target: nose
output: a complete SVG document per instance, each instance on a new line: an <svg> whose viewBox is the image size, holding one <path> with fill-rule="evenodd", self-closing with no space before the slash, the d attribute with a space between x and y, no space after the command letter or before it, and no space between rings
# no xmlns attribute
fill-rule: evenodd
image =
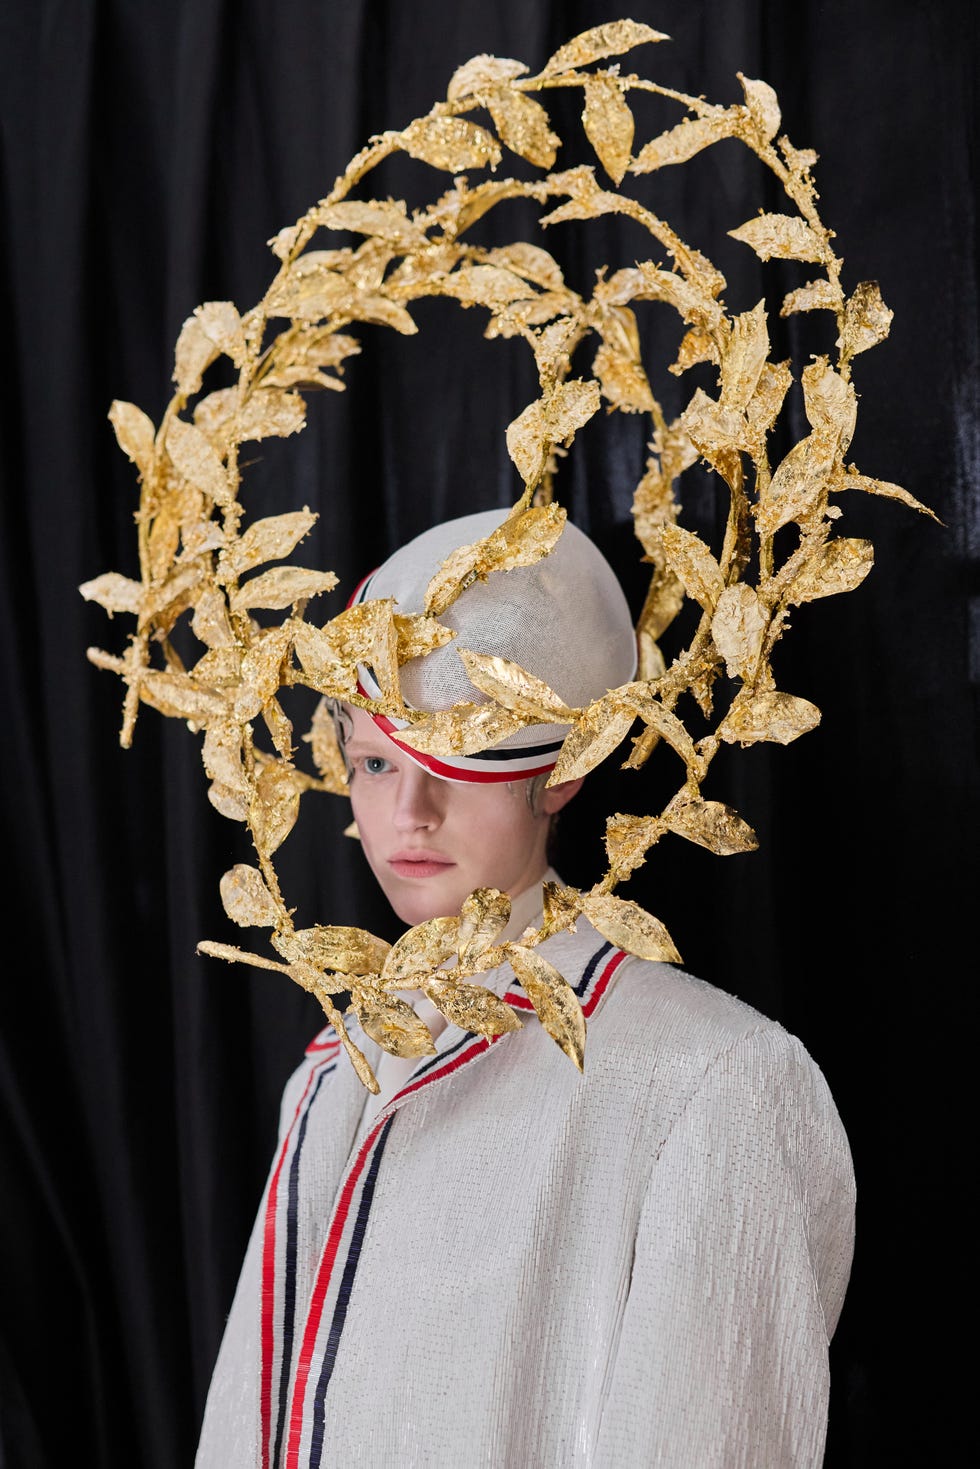
<svg viewBox="0 0 980 1469"><path fill-rule="evenodd" d="M444 783L413 764L408 764L399 771L398 789L393 816L393 824L399 831L434 830L441 824L443 816L443 789Z"/></svg>

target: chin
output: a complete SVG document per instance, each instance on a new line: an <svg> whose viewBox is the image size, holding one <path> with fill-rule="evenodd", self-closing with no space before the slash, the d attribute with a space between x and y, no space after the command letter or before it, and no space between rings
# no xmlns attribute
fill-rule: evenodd
<svg viewBox="0 0 980 1469"><path fill-rule="evenodd" d="M450 892L433 888L425 890L421 884L417 888L407 891L401 887L396 891L389 887L385 889L385 895L396 916L406 924L413 926L437 917L457 915L463 900L469 895L470 887L464 891Z"/></svg>

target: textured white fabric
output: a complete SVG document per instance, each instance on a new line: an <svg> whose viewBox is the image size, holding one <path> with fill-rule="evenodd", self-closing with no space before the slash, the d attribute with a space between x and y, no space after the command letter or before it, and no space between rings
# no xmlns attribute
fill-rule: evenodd
<svg viewBox="0 0 980 1469"><path fill-rule="evenodd" d="M260 1405L263 1257L270 1258L268 1192L287 1175L274 1169L250 1244L211 1385L195 1469L248 1469L268 1463L442 1469L564 1469L660 1465L680 1469L817 1469L823 1458L829 1390L827 1347L841 1308L853 1254L854 1180L846 1136L822 1074L796 1038L743 1003L672 967L615 955L582 918L576 934L556 935L542 950L574 985L585 970L593 975L584 1077L535 1020L449 1071L474 1043L450 1024L436 1042L447 1074L390 1103L363 1229L345 1257L357 1272L332 1286L323 1317L344 1318L340 1336L318 1338L290 1458L286 1435L274 1460L274 1432L263 1458ZM304 1140L294 1174L296 1343L321 1266L321 1250L350 1190L364 1093L345 1058L312 1087L313 1054L298 1068L283 1094L282 1137ZM296 1394L296 1345L275 1360L272 1393ZM323 1360L333 1369L318 1405L313 1388ZM513 975L505 968L493 975L500 993L514 991ZM358 1037L373 1062L378 1048Z"/></svg>

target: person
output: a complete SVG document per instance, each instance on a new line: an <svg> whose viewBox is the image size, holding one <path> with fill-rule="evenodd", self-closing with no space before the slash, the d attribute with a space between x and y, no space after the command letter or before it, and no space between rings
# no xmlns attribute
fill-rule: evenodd
<svg viewBox="0 0 980 1469"><path fill-rule="evenodd" d="M519 1015L521 1027L493 1039L456 1027L419 994L415 1006L433 1033L434 1053L415 1060L393 1057L351 1026L378 1077L377 1097L361 1085L329 1026L313 1040L283 1093L279 1138L208 1393L195 1469L385 1465L397 1469L559 1469L663 1465L678 1469L804 1469L822 1464L829 1407L828 1349L847 1287L853 1252L854 1176L846 1133L823 1074L797 1037L743 1002L681 969L618 951L582 917L538 947L577 992L589 1034L581 1073L549 1035L508 963L478 977ZM396 914L409 925L456 912L472 890L493 886L512 898L502 942L541 922L543 883L562 879L549 862L549 829L581 782L548 787L565 727L529 726L480 754L436 757L412 750L401 722L346 705L340 716L352 807L364 855ZM418 710L482 698L468 681L457 648L499 653L531 671L577 708L635 675L635 636L626 600L606 559L571 522L543 561L475 581L440 618L457 632L455 641L403 667L403 695ZM401 547L361 588L358 597L393 596L401 612L419 612L428 580L453 548L476 542L503 519L498 510L446 521Z"/></svg>

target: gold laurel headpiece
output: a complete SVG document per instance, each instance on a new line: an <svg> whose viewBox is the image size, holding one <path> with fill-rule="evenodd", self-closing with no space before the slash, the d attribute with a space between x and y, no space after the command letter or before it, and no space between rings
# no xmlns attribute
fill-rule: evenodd
<svg viewBox="0 0 980 1469"><path fill-rule="evenodd" d="M138 621L123 657L90 648L88 657L126 682L121 744L129 747L141 701L200 732L211 803L250 829L257 865L237 864L220 880L224 910L239 926L269 928L276 959L205 941L201 953L281 971L316 996L369 1090L378 1086L364 1056L349 1037L334 997L345 994L364 1031L388 1051L411 1056L433 1052L429 1030L395 991L422 988L451 1021L488 1035L519 1027L515 1013L473 977L509 961L555 1041L582 1067L586 1030L577 997L536 946L584 914L601 934L632 953L674 963L680 959L664 923L614 892L667 831L726 856L758 846L751 829L731 807L701 795L709 766L721 744L789 743L819 722L815 705L776 686L770 659L794 606L856 587L872 567L871 543L835 534L841 492L858 489L933 514L900 487L867 477L845 460L857 420L852 359L888 336L891 314L873 281L844 294L839 260L817 211L813 155L779 135L781 109L770 85L738 75L745 100L720 106L599 63L667 36L624 19L591 29L562 46L535 76L520 61L479 55L454 72L446 99L402 129L372 137L321 201L269 242L279 265L264 297L243 314L229 301L206 301L185 321L175 347L174 394L157 428L135 404L114 401L109 413L119 444L139 470L139 582L110 571L81 587L83 596ZM297 931L282 896L272 857L295 824L302 795L347 786L326 703L337 698L410 723L402 738L435 754L483 750L525 723L571 724L551 782L585 775L632 735L626 767L638 771L662 742L684 767L676 792L659 815L610 815L606 830L607 873L587 892L545 884L542 927L515 943L497 943L510 912L507 895L481 888L454 914L416 926L391 945L362 929L324 924ZM401 615L390 599L362 602L319 624L307 609L338 577L285 563L317 519L306 508L247 523L240 497L242 443L296 433L306 425L304 389L341 388L345 360L360 350L351 325L372 322L414 334L411 302L437 294L489 312L485 337L522 337L533 351L541 393L506 429L506 446L525 488L493 534L451 556L430 584L423 614ZM462 652L469 678L489 699L425 717L402 703L398 669L451 637L438 618L470 583L549 555L566 519L552 492L558 460L604 400L608 409L651 416L650 458L632 501L636 535L653 573L638 624L638 677L582 708L569 708L546 683L500 657ZM789 213L759 213L728 232L760 258L811 264L813 277L784 297L780 313L833 312L836 356L815 355L799 376L808 430L775 464L768 449L794 379L789 362L771 362L765 303L729 316L718 268L621 187L626 180L677 164L728 138L750 148L784 188ZM590 298L575 292L548 251L523 239L492 249L467 242L467 230L502 201L517 197L548 207L540 226L613 214L631 218L649 233L663 257L598 271ZM698 387L679 416L668 422L644 367L634 301L667 302L685 324L671 374L705 362L718 371L715 397ZM351 195L373 168L398 150L452 176L452 187L425 208ZM730 500L723 544L716 549L680 524L676 480L698 460L708 465ZM541 97L570 87L582 90L584 133L599 162L551 172L560 145ZM279 691L299 684L322 695L307 736L316 775L301 769ZM635 148L630 93L655 93L687 111L677 125ZM688 647L667 666L659 645L687 596L701 611ZM505 148L545 173L532 181L494 177ZM185 618L203 651L186 667L171 636ZM235 365L237 384L204 392L204 375L221 358ZM352 247L311 249L315 235L340 231L363 239ZM590 372L572 376L572 360L590 335L597 343ZM357 664L373 668L380 692L370 700L357 691ZM696 739L683 723L687 706L710 728Z"/></svg>

